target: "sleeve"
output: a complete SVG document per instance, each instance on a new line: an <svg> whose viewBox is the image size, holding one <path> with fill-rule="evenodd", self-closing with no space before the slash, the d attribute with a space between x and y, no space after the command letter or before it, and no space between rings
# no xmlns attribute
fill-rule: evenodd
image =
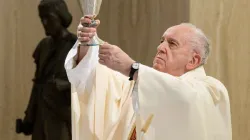
<svg viewBox="0 0 250 140"><path fill-rule="evenodd" d="M48 46L46 45L48 41L48 38L45 38L43 39L39 42L32 55L33 59L34 59L34 63L37 65L39 65L39 59L42 51L44 47L44 46Z"/></svg>
<svg viewBox="0 0 250 140"><path fill-rule="evenodd" d="M35 84L33 84L33 86L31 94L27 108L25 111L25 116L23 121L22 128L21 128L24 133L27 134L32 134L36 116L37 104L37 88Z"/></svg>
<svg viewBox="0 0 250 140"><path fill-rule="evenodd" d="M25 111L25 115L22 126L22 131L26 134L31 134L33 130L33 126L35 121L36 112L37 108L37 94L38 90L37 86L38 70L39 60L41 48L41 43L44 41L41 41L36 48L32 56L36 65L36 68L33 80L33 84L29 101L28 105Z"/></svg>
<svg viewBox="0 0 250 140"><path fill-rule="evenodd" d="M37 86L38 74L38 70L39 60L42 44L44 42L44 38L38 45L34 51L32 56L34 60L35 66L36 64L36 69L34 75L34 77L32 81L33 81L33 85L32 87L31 94L27 109L26 109L25 113L26 115L24 121L25 122L33 123L34 121L35 116L35 112L37 105Z"/></svg>
<svg viewBox="0 0 250 140"><path fill-rule="evenodd" d="M126 77L121 74L110 69L105 66L98 63L98 56L99 46L90 46L88 52L76 67L74 58L77 53L77 49L78 41L70 51L66 59L65 66L68 78L72 85L71 87L72 91L71 96L72 118L72 135L73 139L77 139L79 135L86 137L87 140L89 135L88 131L83 130L90 130L100 136L105 132L112 131L117 126L121 112L121 108L127 96L123 94L129 88L129 84L128 77ZM84 122L84 125L81 123Z"/></svg>
<svg viewBox="0 0 250 140"><path fill-rule="evenodd" d="M79 96L80 94L84 95L86 89L87 83L91 88L91 84L92 86L94 82L94 71L98 63L98 56L99 46L92 46L88 49L87 53L83 59L76 66L76 61L75 59L77 55L78 48L77 48L79 44L78 39L72 48L69 52L67 56L64 64L68 79L71 84L71 112L72 132L72 138L75 139L79 139L80 132L79 132L81 127L79 125L81 110L80 102L79 100Z"/></svg>
<svg viewBox="0 0 250 140"><path fill-rule="evenodd" d="M70 82L77 92L77 93L81 93L83 92L85 88L87 83L93 83L94 71L98 63L98 56L99 46L92 46L88 49L87 53L84 58L80 61L78 65L76 65L75 56L76 58L77 53L77 49L79 42L77 41L69 52L66 58L65 63L65 67L67 74L68 78Z"/></svg>

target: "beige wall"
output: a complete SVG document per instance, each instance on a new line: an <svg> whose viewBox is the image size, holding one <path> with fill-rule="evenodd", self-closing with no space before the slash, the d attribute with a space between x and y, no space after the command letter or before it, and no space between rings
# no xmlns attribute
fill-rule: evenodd
<svg viewBox="0 0 250 140"><path fill-rule="evenodd" d="M250 121L248 121L250 114L248 112L250 105L250 101L247 95L250 91L250 77L249 72L250 49L248 40L250 21L247 15L250 11L250 2L247 0L190 0L190 5L188 0L103 0L102 8L98 17L101 19L101 25L99 29L99 36L110 43L119 45L135 59L148 65L151 65L152 59L161 36L165 29L172 25L190 20L193 23L202 28L212 41L212 54L206 67L207 73L221 80L229 90L233 116L232 114L234 140L250 140ZM36 45L44 36L43 30L38 17L37 8L37 4L39 0L27 0L23 1L9 0L0 0L0 66L0 139L9 140L25 140L30 138L15 134L15 118L22 117L28 101L31 87L31 81L34 71L33 61L31 55ZM70 30L75 32L81 14L76 0L66 0L70 10L74 17Z"/></svg>
<svg viewBox="0 0 250 140"><path fill-rule="evenodd" d="M212 54L206 67L208 74L213 76L221 80L225 85L228 89L231 101L232 118L233 132L233 140L250 140L250 73L250 45L250 20L249 16L250 12L250 0L190 0L190 18L191 22L202 28L205 32L210 38L212 43Z"/></svg>
<svg viewBox="0 0 250 140"><path fill-rule="evenodd" d="M160 39L164 32L168 27L176 24L182 22L187 22L189 19L189 0L130 0L103 0L102 8L100 13L101 25L99 30L99 34L100 38L106 40L110 43L116 44L120 46L126 52L131 55L134 59L144 63L151 66L152 64L152 59L156 52L156 47L160 44Z"/></svg>

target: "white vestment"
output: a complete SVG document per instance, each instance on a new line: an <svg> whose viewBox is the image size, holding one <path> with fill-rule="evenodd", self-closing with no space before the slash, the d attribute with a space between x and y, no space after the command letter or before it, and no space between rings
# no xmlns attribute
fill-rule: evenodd
<svg viewBox="0 0 250 140"><path fill-rule="evenodd" d="M232 140L231 127L231 120L229 99L227 91L223 84L217 80L206 75L202 66L179 77L175 77L166 73L163 73L141 64L138 73L138 78L136 82L130 82L127 77L104 66L98 63L98 53L99 47L93 46L88 51L83 60L75 67L75 57L77 53L77 47L73 47L66 58L65 67L70 81L72 85L72 130L73 140L128 140L136 125L136 131L137 139L144 140Z"/></svg>

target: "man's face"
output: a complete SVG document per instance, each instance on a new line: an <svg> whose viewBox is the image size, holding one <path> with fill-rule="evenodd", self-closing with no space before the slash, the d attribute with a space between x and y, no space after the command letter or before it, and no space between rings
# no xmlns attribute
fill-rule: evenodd
<svg viewBox="0 0 250 140"><path fill-rule="evenodd" d="M59 17L56 13L48 11L42 10L40 10L39 13L40 18L42 23L45 30L46 35L49 36L53 36L57 35L57 33L61 31L63 27L62 27L60 18Z"/></svg>
<svg viewBox="0 0 250 140"><path fill-rule="evenodd" d="M162 37L161 44L158 46L156 55L153 62L153 68L162 72L168 73L174 76L180 76L188 71L193 69L198 66L193 66L192 64L197 54L193 49L190 43L190 39L189 39L193 34L194 36L194 31L189 27L181 25L177 25L177 26L172 27L167 30Z"/></svg>

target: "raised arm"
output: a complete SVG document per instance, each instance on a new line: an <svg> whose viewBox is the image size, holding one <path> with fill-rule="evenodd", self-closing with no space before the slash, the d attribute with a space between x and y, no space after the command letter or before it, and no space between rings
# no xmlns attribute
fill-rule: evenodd
<svg viewBox="0 0 250 140"><path fill-rule="evenodd" d="M75 88L80 90L85 88L86 82L88 79L92 79L93 75L93 71L95 68L98 62L98 56L99 46L92 46L90 47L83 44L88 44L91 39L93 39L96 34L96 29L100 22L98 19L94 23L91 19L91 17L82 17L80 21L77 31L78 40L77 41L69 52L65 61L65 67L68 77L68 78L71 83Z"/></svg>
<svg viewBox="0 0 250 140"><path fill-rule="evenodd" d="M78 45L78 51L77 58L77 62L80 62L84 57L86 55L89 48L89 46L83 44L89 44L93 38L94 39L95 39L96 31L97 27L99 26L100 22L99 20L92 20L90 16L86 16L80 19L80 23L77 29L77 31L78 41L81 42L81 45Z"/></svg>

